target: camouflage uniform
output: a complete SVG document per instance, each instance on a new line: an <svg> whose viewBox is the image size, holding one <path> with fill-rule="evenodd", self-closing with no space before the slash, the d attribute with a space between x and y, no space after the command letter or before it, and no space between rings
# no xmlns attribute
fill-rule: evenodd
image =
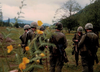
<svg viewBox="0 0 100 72"><path fill-rule="evenodd" d="M81 59L82 61L83 71L81 72L93 72L93 69L94 61L96 58L96 54L98 47L98 36L93 32L92 31L93 30L90 29L94 28L93 27L91 23L87 23L85 26L85 29L88 30L86 29L91 30L90 32L89 30L88 32L87 30L87 33L84 35L83 35L78 45L80 50ZM88 26L89 28L87 28Z"/></svg>
<svg viewBox="0 0 100 72"><path fill-rule="evenodd" d="M30 40L30 42L32 42L32 40L36 37L37 34L35 32L38 25L37 24L36 22L32 22L30 26L32 28L28 31L28 33L27 33L27 38L26 39L28 44L28 40ZM29 71L29 72L33 72L34 71L34 67L31 68ZM35 50L34 47L31 48L31 50L32 52L35 52ZM34 63L34 61L30 62L29 64L31 64ZM32 58L34 58L34 56ZM33 45L33 46L35 46Z"/></svg>
<svg viewBox="0 0 100 72"><path fill-rule="evenodd" d="M28 43L28 39L29 41L30 39L30 43L33 39L34 38L35 38L37 34L36 35L35 31L37 27L37 23L36 22L32 22L31 25L31 29L28 31L26 40L27 40L26 42ZM32 48L33 53L34 52L34 48Z"/></svg>
<svg viewBox="0 0 100 72"><path fill-rule="evenodd" d="M62 68L64 64L64 60L63 59L64 59L63 56L61 55L61 52L59 51L59 49L58 49L58 45L63 45L61 47L62 54L65 48L67 47L67 40L66 40L66 36L62 32L59 31L56 31L54 35L52 35L52 37L50 38L50 43L54 43L56 45L56 47L52 47L53 46L49 47L50 50L50 72L55 72L55 67L57 65L57 71L56 72L61 72ZM60 25L57 25L57 28L55 28L59 30L62 29L62 27L60 27ZM58 24L58 23L57 23Z"/></svg>
<svg viewBox="0 0 100 72"><path fill-rule="evenodd" d="M40 34L40 35L39 34L36 41L38 46L40 45L39 39L41 37L41 41L44 41L44 37L43 37L43 34ZM39 48L40 51L44 51L44 50L46 46L42 46ZM44 27L42 26L40 28L41 31L44 31ZM40 59L40 63L38 63L42 65L42 58ZM44 34L45 35L45 34ZM45 41L46 41L46 40Z"/></svg>
<svg viewBox="0 0 100 72"><path fill-rule="evenodd" d="M20 38L22 42L21 45L23 49L23 53L25 53L26 52L25 47L27 46L27 42L26 37L27 39L27 34L29 27L29 25L25 25L24 28L24 30L27 30L27 32L23 32L25 33L21 35Z"/></svg>
<svg viewBox="0 0 100 72"><path fill-rule="evenodd" d="M31 28L27 34L27 40L30 40L30 43L33 39L34 38L36 37L36 34Z"/></svg>
<svg viewBox="0 0 100 72"><path fill-rule="evenodd" d="M31 28L28 33L27 36L27 40L33 41L32 40L36 35L35 31L37 27L37 23L36 22L32 22L31 24Z"/></svg>
<svg viewBox="0 0 100 72"><path fill-rule="evenodd" d="M83 34L84 33L82 33L83 29L80 25L77 30L77 34L76 32L72 40L74 42L73 46L74 44L72 55L75 53L76 66L77 64L78 66L79 54L78 44ZM82 30L78 30L81 29L82 29ZM77 42L75 41L78 40ZM80 36L79 34L80 32Z"/></svg>

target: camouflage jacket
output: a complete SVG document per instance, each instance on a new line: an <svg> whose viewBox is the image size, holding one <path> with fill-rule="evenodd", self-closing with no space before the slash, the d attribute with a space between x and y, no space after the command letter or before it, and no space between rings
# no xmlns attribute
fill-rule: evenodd
<svg viewBox="0 0 100 72"><path fill-rule="evenodd" d="M29 30L27 34L27 42L29 39L31 42L33 38L36 37L36 33L31 30Z"/></svg>
<svg viewBox="0 0 100 72"><path fill-rule="evenodd" d="M22 41L21 46L24 47L28 44L26 42L27 32L24 32L24 34L20 36L20 40Z"/></svg>
<svg viewBox="0 0 100 72"><path fill-rule="evenodd" d="M54 43L56 46L57 47L59 46L57 45L62 45L62 49L65 49L67 46L67 41L66 37L62 32L58 31L57 30L53 36L52 34L52 37L50 39L50 43ZM59 48L55 48L51 46L50 49L50 53L53 53L58 54L59 53L57 49Z"/></svg>
<svg viewBox="0 0 100 72"><path fill-rule="evenodd" d="M36 40L36 43L39 47L41 44L40 43L42 42L43 43L47 42L47 39L46 41L44 37L46 36L42 36L46 34L39 34ZM44 45L43 45L39 48L41 51L45 51L44 50L46 46ZM40 41L41 39L41 42Z"/></svg>
<svg viewBox="0 0 100 72"><path fill-rule="evenodd" d="M82 37L78 45L79 48L81 53L86 51L90 51L90 52L92 55L96 53L99 45L98 41L98 37L95 33L91 31L92 32L88 32L84 35Z"/></svg>
<svg viewBox="0 0 100 72"><path fill-rule="evenodd" d="M72 40L76 46L78 44L83 34L83 32L80 37L77 32L76 34L75 32L75 34ZM78 42L74 41L77 40L78 40Z"/></svg>

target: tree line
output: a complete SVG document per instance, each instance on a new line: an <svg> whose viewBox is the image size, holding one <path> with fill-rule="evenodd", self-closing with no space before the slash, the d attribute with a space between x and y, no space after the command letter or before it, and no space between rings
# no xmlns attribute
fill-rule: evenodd
<svg viewBox="0 0 100 72"><path fill-rule="evenodd" d="M84 27L86 23L92 23L94 27L95 32L96 31L100 31L100 0L95 0L92 4L90 1L90 4L86 6L84 6L86 7L82 9L82 8L77 2L73 0L70 0L66 2L61 8L62 9L67 12L65 13L68 13L69 11L69 16L65 16L65 15L60 18L59 20L63 25L65 28L72 30L76 30L77 27L80 26Z"/></svg>

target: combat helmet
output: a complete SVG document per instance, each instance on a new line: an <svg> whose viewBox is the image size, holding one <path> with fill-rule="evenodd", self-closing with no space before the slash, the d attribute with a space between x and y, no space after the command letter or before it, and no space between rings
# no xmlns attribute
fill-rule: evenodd
<svg viewBox="0 0 100 72"><path fill-rule="evenodd" d="M78 32L82 32L83 31L83 27L81 26L80 25L77 29Z"/></svg>
<svg viewBox="0 0 100 72"><path fill-rule="evenodd" d="M88 23L85 25L85 29L93 29L93 27L92 23Z"/></svg>
<svg viewBox="0 0 100 72"><path fill-rule="evenodd" d="M58 22L54 25L56 25L56 29L61 30L63 29L63 26L61 22Z"/></svg>
<svg viewBox="0 0 100 72"><path fill-rule="evenodd" d="M44 26L41 26L40 29L42 31L44 31L45 30Z"/></svg>
<svg viewBox="0 0 100 72"><path fill-rule="evenodd" d="M25 25L24 28L24 30L29 29L31 27L29 25Z"/></svg>
<svg viewBox="0 0 100 72"><path fill-rule="evenodd" d="M29 24L29 29L31 29L31 26Z"/></svg>
<svg viewBox="0 0 100 72"><path fill-rule="evenodd" d="M36 28L38 26L36 22L32 22L30 26L32 27L30 28Z"/></svg>

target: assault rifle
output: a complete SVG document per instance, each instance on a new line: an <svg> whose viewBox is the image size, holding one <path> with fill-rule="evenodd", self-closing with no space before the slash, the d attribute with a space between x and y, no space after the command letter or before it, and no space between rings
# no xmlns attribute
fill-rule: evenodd
<svg viewBox="0 0 100 72"><path fill-rule="evenodd" d="M21 35L20 38L21 42L22 40L21 46L24 47L26 46L26 42L25 44L24 41Z"/></svg>
<svg viewBox="0 0 100 72"><path fill-rule="evenodd" d="M55 44L57 48L59 53L62 57L65 63L69 62L68 61L68 59L65 51L64 46L63 44L58 44L55 38L52 36L54 44Z"/></svg>
<svg viewBox="0 0 100 72"><path fill-rule="evenodd" d="M58 44L60 45L56 45L60 54L62 57L65 63L69 62L68 61L68 59L65 51L64 48L63 44Z"/></svg>

